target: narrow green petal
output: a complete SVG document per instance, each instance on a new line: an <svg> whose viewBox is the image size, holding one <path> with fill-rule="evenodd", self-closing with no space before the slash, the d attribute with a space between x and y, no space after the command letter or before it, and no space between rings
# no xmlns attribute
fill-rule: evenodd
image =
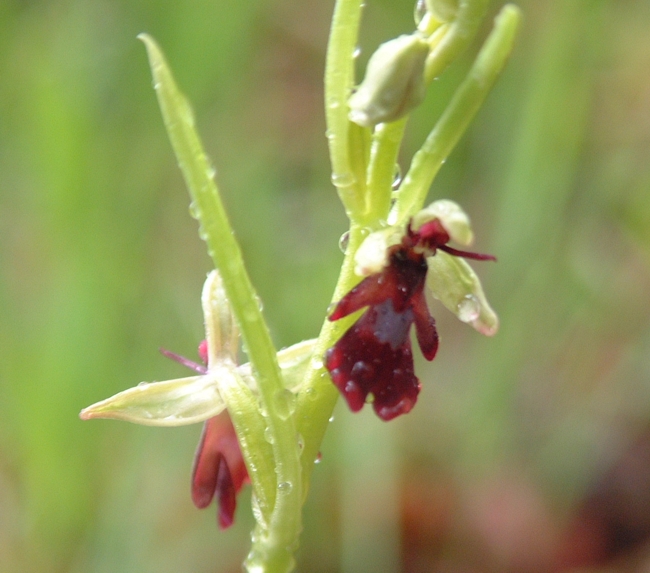
<svg viewBox="0 0 650 573"><path fill-rule="evenodd" d="M209 375L197 376L166 381L149 383L144 382L136 386L90 406L81 411L80 418L86 420L99 418L123 420L143 425L158 426L181 426L200 422L217 415L226 408L218 389L216 377Z"/></svg>
<svg viewBox="0 0 650 573"><path fill-rule="evenodd" d="M486 299L479 279L467 262L463 259L438 251L435 256L427 259L429 270L427 274L427 286L435 298L439 300L462 321L468 323L479 332L487 336L496 334L499 324L498 317Z"/></svg>

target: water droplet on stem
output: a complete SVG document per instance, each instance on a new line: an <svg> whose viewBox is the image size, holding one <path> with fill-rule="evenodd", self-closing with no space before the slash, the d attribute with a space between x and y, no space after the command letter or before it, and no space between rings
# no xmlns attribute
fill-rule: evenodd
<svg viewBox="0 0 650 573"><path fill-rule="evenodd" d="M294 394L289 389L284 389L277 391L274 398L276 411L281 420L286 420L294 413L296 405L296 399Z"/></svg>
<svg viewBox="0 0 650 573"><path fill-rule="evenodd" d="M291 491L292 487L292 483L290 482L280 482L278 485L278 490L284 493L287 493Z"/></svg>
<svg viewBox="0 0 650 573"><path fill-rule="evenodd" d="M345 254L346 253L349 242L350 234L348 230L347 232L343 233L340 238L339 241L339 247L341 251Z"/></svg>
<svg viewBox="0 0 650 573"><path fill-rule="evenodd" d="M394 191L398 189L402 181L402 173L400 165L396 163L395 166L395 170L393 179L392 184L392 190Z"/></svg>
<svg viewBox="0 0 650 573"><path fill-rule="evenodd" d="M427 9L426 8L426 4L425 0L416 0L414 8L414 14L415 26L419 26L426 13Z"/></svg>

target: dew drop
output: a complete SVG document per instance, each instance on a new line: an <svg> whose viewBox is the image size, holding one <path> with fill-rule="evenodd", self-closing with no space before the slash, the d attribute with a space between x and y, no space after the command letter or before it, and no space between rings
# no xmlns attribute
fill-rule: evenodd
<svg viewBox="0 0 650 573"><path fill-rule="evenodd" d="M311 359L311 367L315 370L319 370L323 368L324 366L322 359L320 357L316 356Z"/></svg>
<svg viewBox="0 0 650 573"><path fill-rule="evenodd" d="M426 5L425 0L417 0L415 4L414 11L414 18L416 26L419 26L426 13Z"/></svg>
<svg viewBox="0 0 650 573"><path fill-rule="evenodd" d="M138 383L138 387L142 387L141 388L148 386L149 383L145 381L141 381L143 382Z"/></svg>
<svg viewBox="0 0 650 573"><path fill-rule="evenodd" d="M263 511L257 496L253 494L251 497L251 504L252 512L254 516L257 523L266 524ZM253 534L250 535L253 537Z"/></svg>
<svg viewBox="0 0 650 573"><path fill-rule="evenodd" d="M372 378L374 374L374 369L371 365L364 361L357 361L354 365L351 371L351 375L358 380L368 380ZM354 383L350 381L346 386L346 390L348 390L348 385L352 386ZM353 391L352 389L349 391Z"/></svg>
<svg viewBox="0 0 650 573"><path fill-rule="evenodd" d="M284 493L288 493L292 490L292 486L293 487L291 482L285 481L287 482L280 482L278 485L278 490Z"/></svg>
<svg viewBox="0 0 650 573"><path fill-rule="evenodd" d="M192 201L189 206L189 210L190 216L196 219L198 219L200 214L200 211L198 205L195 201Z"/></svg>
<svg viewBox="0 0 650 573"><path fill-rule="evenodd" d="M342 253L346 253L349 242L350 234L348 230L347 232L343 233L340 238L339 241L339 247Z"/></svg>
<svg viewBox="0 0 650 573"><path fill-rule="evenodd" d="M268 443L273 444L275 441L271 430L268 426L265 428L264 435L265 439Z"/></svg>
<svg viewBox="0 0 650 573"><path fill-rule="evenodd" d="M362 51L361 47L358 44L354 49L352 55L353 59L356 59L361 55Z"/></svg>
<svg viewBox="0 0 650 573"><path fill-rule="evenodd" d="M332 183L338 188L346 188L354 185L356 181L353 175L344 173L337 174L333 173L331 177Z"/></svg>
<svg viewBox="0 0 650 573"><path fill-rule="evenodd" d="M258 553L252 550L246 559L245 564L245 568L248 573L262 573L266 570L263 558L257 554Z"/></svg>
<svg viewBox="0 0 650 573"><path fill-rule="evenodd" d="M322 453L320 452L319 451L314 461L315 464L317 464L321 463L322 459Z"/></svg>
<svg viewBox="0 0 650 573"><path fill-rule="evenodd" d="M351 380L349 380L345 383L345 387L344 391L346 394L350 394L354 392L357 392L359 388L355 382Z"/></svg>
<svg viewBox="0 0 650 573"><path fill-rule="evenodd" d="M457 315L460 320L467 323L472 322L478 318L480 313L480 303L476 296L472 294L468 294L457 304Z"/></svg>
<svg viewBox="0 0 650 573"><path fill-rule="evenodd" d="M285 388L276 392L274 398L276 410L278 415L282 420L286 420L294 413L296 405L296 399L294 394L289 390Z"/></svg>
<svg viewBox="0 0 650 573"><path fill-rule="evenodd" d="M394 191L398 189L399 188L402 181L402 173L400 165L396 163L394 175L392 183L392 190Z"/></svg>
<svg viewBox="0 0 650 573"><path fill-rule="evenodd" d="M331 423L332 422L335 420L335 416L333 414L329 419L328 421Z"/></svg>

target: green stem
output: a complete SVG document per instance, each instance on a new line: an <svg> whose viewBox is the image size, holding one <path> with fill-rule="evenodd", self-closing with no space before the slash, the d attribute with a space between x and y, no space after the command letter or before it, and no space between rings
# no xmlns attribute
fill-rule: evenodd
<svg viewBox="0 0 650 573"><path fill-rule="evenodd" d="M332 182L336 187L349 218L354 220L363 215L365 204L362 184L358 181L351 163L349 134L350 122L348 118L348 101L354 82L354 62L353 53L357 45L363 0L337 0L333 16L327 53L325 73L325 107L327 127L327 135L332 166Z"/></svg>
<svg viewBox="0 0 650 573"><path fill-rule="evenodd" d="M146 45L159 103L171 143L192 198L192 210L200 223L200 236L206 241L209 253L221 274L225 290L241 330L245 348L258 378L260 399L266 412L267 427L273 447L277 480L275 503L268 528L264 535L258 535L249 560L249 567L257 571L284 573L293 569L293 551L297 544L301 527L301 507L302 499L298 442L294 420L289 408L274 347L260 308L257 296L244 266L242 254L229 222L214 180L214 171L206 155L195 127L192 110L178 88L159 48L149 35L138 36Z"/></svg>
<svg viewBox="0 0 650 573"><path fill-rule="evenodd" d="M465 80L458 89L445 111L427 138L421 149L415 154L411 166L402 183L395 207L390 217L390 222L396 224L405 224L409 217L423 205L431 183L482 104L511 52L520 19L520 11L515 5L505 5L496 18L494 27L479 53Z"/></svg>
<svg viewBox="0 0 650 573"><path fill-rule="evenodd" d="M356 147L367 137L367 130L351 124L348 118L348 101L354 82L354 54L358 41L359 29L363 0L336 0L328 45L325 75L325 106L328 142L332 167L332 181L336 187L351 224L348 246L333 300L337 300L359 280L354 274L353 256L367 232L361 225L367 213L366 203L367 192L365 176L367 156ZM349 324L347 320L332 322L325 320L314 351L314 358L306 372L297 403L297 425L304 444L301 458L303 491L306 496L308 480L339 393L332 383L322 361L326 351L341 335Z"/></svg>
<svg viewBox="0 0 650 573"><path fill-rule="evenodd" d="M367 196L370 203L367 218L374 221L381 220L386 221L389 212L392 195L392 188L400 145L402 141L408 116L397 121L378 125L373 136L367 180Z"/></svg>
<svg viewBox="0 0 650 573"><path fill-rule="evenodd" d="M315 347L312 361L307 371L298 397L296 410L298 430L304 441L304 447L301 455L303 492L307 493L310 475L316 458L320 450L321 444L339 394L323 364L322 360L326 352L340 337L356 318L356 315L333 322L325 320ZM349 241L338 282L334 291L332 301L339 301L361 279L354 272L354 254L367 235L367 229L358 225L353 225L350 230Z"/></svg>
<svg viewBox="0 0 650 573"><path fill-rule="evenodd" d="M433 49L427 58L425 76L427 83L440 75L458 56L469 44L473 38L485 14L488 0L460 0L456 17L449 26L443 38Z"/></svg>

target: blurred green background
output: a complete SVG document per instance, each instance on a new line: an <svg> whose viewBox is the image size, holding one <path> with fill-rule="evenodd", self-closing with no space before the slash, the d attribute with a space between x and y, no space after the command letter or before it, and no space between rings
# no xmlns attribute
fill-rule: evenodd
<svg viewBox="0 0 650 573"><path fill-rule="evenodd" d="M150 32L164 49L180 84L195 106L198 126L218 171L218 180L278 348L318 334L342 257L337 244L347 225L329 177L322 98L324 55L333 2L287 0L163 2L144 0L5 0L0 3L0 572L228 572L240 570L251 526L249 491L241 497L235 527L219 533L213 509L198 511L190 504L189 475L200 426L161 430L108 421L80 422L79 409L139 382L182 376L183 368L157 354L160 346L194 358L203 329L198 295L210 263L188 212L188 197L166 137L138 32ZM435 362L417 364L424 389L414 412L386 425L367 412L353 416L339 403L308 498L298 569L305 572L543 572L579 567L584 571L647 570L650 552L642 546L650 528L650 394L650 3L646 0L520 0L525 18L513 57L486 104L433 185L431 196L458 199L474 219L478 251L497 254L498 264L475 264L503 326L496 338L486 340L433 303L443 343ZM361 66L379 42L413 29L412 0L372 0L364 14ZM422 141L468 67L476 46L433 85L410 125L402 167ZM493 1L482 38L499 6Z"/></svg>

